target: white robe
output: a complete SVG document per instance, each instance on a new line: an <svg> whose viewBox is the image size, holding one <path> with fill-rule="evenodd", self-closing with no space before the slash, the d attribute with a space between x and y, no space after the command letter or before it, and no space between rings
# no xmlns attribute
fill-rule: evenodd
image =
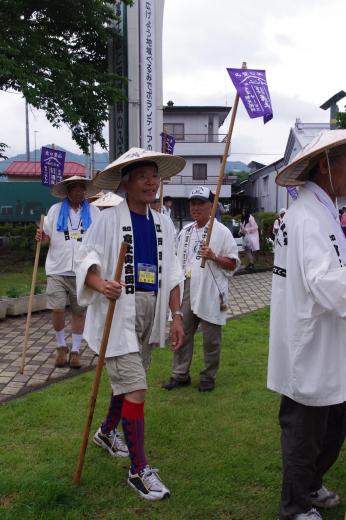
<svg viewBox="0 0 346 520"><path fill-rule="evenodd" d="M276 239L272 290L270 332L270 344L268 374L268 388L287 396L299 403L311 406L325 406L345 402L346 396L346 270L341 259L331 217L325 206L319 202L313 193L301 187L298 199L294 201L286 213Z"/></svg>
<svg viewBox="0 0 346 520"><path fill-rule="evenodd" d="M103 279L114 279L115 268L121 243L125 239L133 241L132 224L126 200L117 206L103 211L98 220L91 228L87 238L79 252L78 258L77 281L77 296L80 305L88 307L84 331L83 335L92 350L99 352L109 300L101 294L85 286L85 279L89 268L94 264ZM156 229L158 256L158 275L161 286L158 291L154 321L149 342L164 346L165 340L165 331L170 291L183 280L184 276L174 251L174 240L175 230L171 220L155 211L151 211ZM126 283L121 296L117 301L113 319L106 353L106 357L111 357L139 351L139 347L135 329L135 302L133 260L133 242L126 256L122 279Z"/></svg>
<svg viewBox="0 0 346 520"><path fill-rule="evenodd" d="M201 268L201 259L197 251L197 256L194 260L191 267L190 295L192 312L200 318L211 323L222 325L226 323L227 315L227 311L220 311L220 291L223 296L223 303L227 304L229 292L228 281L235 271L225 270L219 267L215 262L207 260L205 267ZM210 247L217 256L223 256L236 260L237 266L239 265L238 248L232 234L229 229L218 221L214 220L210 243ZM177 255L181 264L185 269L186 257L186 250L188 238L188 234L194 224L190 224L185 226L178 237ZM207 233L207 225L201 233L201 238L205 237Z"/></svg>
<svg viewBox="0 0 346 520"><path fill-rule="evenodd" d="M73 239L66 240L64 232L56 231L57 223L62 203L61 202L53 205L49 210L44 219L43 231L50 237L50 243L45 265L46 275L60 275L66 272L74 272L76 268L75 262L78 251L89 233L90 227L82 234L82 240L80 241ZM90 215L93 223L100 215L100 210L94 206L90 206ZM68 228L71 232L71 223L68 221Z"/></svg>

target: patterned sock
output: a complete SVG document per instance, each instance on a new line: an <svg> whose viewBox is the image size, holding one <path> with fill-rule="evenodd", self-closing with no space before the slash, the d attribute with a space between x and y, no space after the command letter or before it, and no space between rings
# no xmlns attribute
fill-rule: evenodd
<svg viewBox="0 0 346 520"><path fill-rule="evenodd" d="M121 417L121 413L123 402L123 394L118 395L114 396L112 393L111 397L108 410L107 415L101 426L101 430L103 434L108 434L117 427L120 421Z"/></svg>
<svg viewBox="0 0 346 520"><path fill-rule="evenodd" d="M131 470L132 474L140 472L147 464L147 461L144 449L144 402L139 404L137 403L133 403L125 399L123 400L122 415L122 422L123 430L131 461Z"/></svg>

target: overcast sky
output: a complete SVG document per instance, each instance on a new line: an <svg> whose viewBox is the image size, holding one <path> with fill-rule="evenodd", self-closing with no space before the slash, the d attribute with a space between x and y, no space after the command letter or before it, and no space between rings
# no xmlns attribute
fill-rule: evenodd
<svg viewBox="0 0 346 520"><path fill-rule="evenodd" d="M250 120L240 102L233 135L231 159L247 161L256 160L267 164L283 155L290 128L298 117L304 122L328 122L330 113L318 107L326 100L340 90L346 90L345 53L345 34L346 0L292 0L285 2L278 0L212 0L165 0L163 50L163 66L164 104L171 99L177 105L233 105L235 91L225 67L240 67L245 60L249 68L265 69L274 112L274 119L264 126L262 119ZM0 139L10 145L9 156L25 152L25 122L24 101L19 94L0 93L1 126ZM30 115L30 149L34 148L35 134L37 148L49 142L53 142L72 151L80 151L71 139L68 129L58 131L52 128L42 115L32 108ZM338 104L342 110L346 102L345 98Z"/></svg>

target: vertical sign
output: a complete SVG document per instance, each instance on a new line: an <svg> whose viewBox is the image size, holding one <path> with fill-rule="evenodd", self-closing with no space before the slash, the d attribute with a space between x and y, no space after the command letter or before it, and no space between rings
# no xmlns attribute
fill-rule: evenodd
<svg viewBox="0 0 346 520"><path fill-rule="evenodd" d="M122 0L116 0L115 5L117 19L116 24L116 28L119 34L119 38L116 39L115 50L115 73L123 77L127 77L127 51L126 16L127 8ZM116 158L123 154L128 148L128 105L127 100L116 101L115 122L115 148ZM126 90L125 94L127 98L127 88L123 83L122 88Z"/></svg>
<svg viewBox="0 0 346 520"><path fill-rule="evenodd" d="M139 4L140 14L139 12L140 24L140 65L141 117L141 147L148 150L155 150L156 144L156 79L155 61L156 59L155 50L155 0L142 0Z"/></svg>
<svg viewBox="0 0 346 520"><path fill-rule="evenodd" d="M46 147L42 147L41 152L41 180L43 185L48 186L52 186L58 182L62 181L63 177L64 170L65 156L66 152Z"/></svg>

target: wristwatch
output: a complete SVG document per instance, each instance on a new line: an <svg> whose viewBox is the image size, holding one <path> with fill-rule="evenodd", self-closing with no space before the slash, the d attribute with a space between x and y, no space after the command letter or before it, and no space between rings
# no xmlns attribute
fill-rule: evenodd
<svg viewBox="0 0 346 520"><path fill-rule="evenodd" d="M176 316L180 316L183 320L183 313L180 311L176 311L172 313L172 319Z"/></svg>

